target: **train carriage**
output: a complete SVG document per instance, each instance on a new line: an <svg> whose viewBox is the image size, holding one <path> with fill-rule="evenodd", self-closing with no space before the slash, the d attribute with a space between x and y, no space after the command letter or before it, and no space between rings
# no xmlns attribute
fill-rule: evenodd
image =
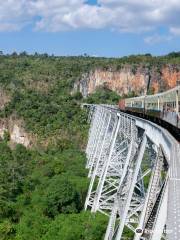
<svg viewBox="0 0 180 240"><path fill-rule="evenodd" d="M160 93L153 95L149 95L131 98L123 99L119 101L119 108L123 111L148 119L162 125L162 126L166 128L180 137L180 86L178 86L174 88L162 93Z"/></svg>

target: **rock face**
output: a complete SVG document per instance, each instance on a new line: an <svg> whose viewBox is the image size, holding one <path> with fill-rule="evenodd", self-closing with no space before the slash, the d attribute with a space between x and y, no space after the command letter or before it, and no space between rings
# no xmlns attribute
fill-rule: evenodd
<svg viewBox="0 0 180 240"><path fill-rule="evenodd" d="M12 117L9 119L0 119L0 138L2 138L3 140L5 132L8 132L10 136L10 142L12 143L21 144L25 146L26 147L30 147L31 145L31 136L28 136L30 135L26 133L23 127L22 121L15 119Z"/></svg>
<svg viewBox="0 0 180 240"><path fill-rule="evenodd" d="M10 135L10 137L12 142L24 145L26 147L28 147L30 145L30 141L28 136L26 132L25 133L24 129L15 124L14 125L12 131Z"/></svg>
<svg viewBox="0 0 180 240"><path fill-rule="evenodd" d="M26 133L26 132L23 126L24 125L22 120L17 119L17 117L12 115L11 117L7 118L1 118L0 121L0 138L3 139L4 137L5 132L8 132L9 134L10 139L10 143L14 144L21 144L25 146L25 147L29 147L32 145L32 141L31 140L32 136L29 135L31 134ZM11 99L9 95L7 94L5 90L0 88L0 110L2 110Z"/></svg>
<svg viewBox="0 0 180 240"><path fill-rule="evenodd" d="M121 95L126 94L133 92L138 95L144 94L148 91L155 93L166 90L172 88L176 86L178 80L180 80L180 66L165 65L161 67L157 67L155 66L150 69L144 66L139 66L134 69L134 67L130 65L126 65L118 71L114 71L111 69L107 70L97 69L83 75L80 81L75 83L74 90L79 90L82 94L85 97L94 92L97 87L101 86L105 86Z"/></svg>
<svg viewBox="0 0 180 240"><path fill-rule="evenodd" d="M3 89L0 88L0 110L4 108L6 104L10 101L10 96L7 94L6 93Z"/></svg>
<svg viewBox="0 0 180 240"><path fill-rule="evenodd" d="M0 123L0 138L3 139L4 137L4 133L8 131L8 129L7 125L5 121L1 120Z"/></svg>

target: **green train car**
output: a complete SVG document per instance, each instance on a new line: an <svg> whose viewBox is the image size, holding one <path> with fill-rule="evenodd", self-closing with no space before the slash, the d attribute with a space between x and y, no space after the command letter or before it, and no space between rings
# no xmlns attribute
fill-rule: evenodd
<svg viewBox="0 0 180 240"><path fill-rule="evenodd" d="M165 92L152 95L149 95L131 98L123 99L122 98L119 102L119 106L120 110L149 120L159 124L167 129L180 141L180 86L178 86Z"/></svg>

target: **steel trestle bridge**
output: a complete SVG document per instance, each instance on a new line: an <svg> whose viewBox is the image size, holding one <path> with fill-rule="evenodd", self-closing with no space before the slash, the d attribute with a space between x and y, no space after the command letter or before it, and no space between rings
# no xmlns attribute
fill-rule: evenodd
<svg viewBox="0 0 180 240"><path fill-rule="evenodd" d="M88 119L90 126L88 143L86 148L88 175L90 182L85 204L85 210L90 208L93 213L98 211L108 216L109 220L104 238L104 240L119 240L123 239L146 240L159 240L163 239L174 240L180 240L180 145L166 130L155 124L146 120L119 111L118 107L105 105L93 105L83 104L89 111L89 115ZM127 230L128 229L131 237L127 236Z"/></svg>

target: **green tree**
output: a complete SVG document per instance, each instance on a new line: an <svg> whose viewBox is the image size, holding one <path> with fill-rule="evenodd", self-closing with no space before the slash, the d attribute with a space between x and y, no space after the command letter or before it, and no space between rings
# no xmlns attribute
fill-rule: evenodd
<svg viewBox="0 0 180 240"><path fill-rule="evenodd" d="M49 227L49 228L47 232L42 238L42 240L60 240L58 239L65 240L99 240L104 239L103 236L104 235L108 219L100 214L98 214L94 215L88 212L83 212L79 214L61 215L56 218Z"/></svg>

